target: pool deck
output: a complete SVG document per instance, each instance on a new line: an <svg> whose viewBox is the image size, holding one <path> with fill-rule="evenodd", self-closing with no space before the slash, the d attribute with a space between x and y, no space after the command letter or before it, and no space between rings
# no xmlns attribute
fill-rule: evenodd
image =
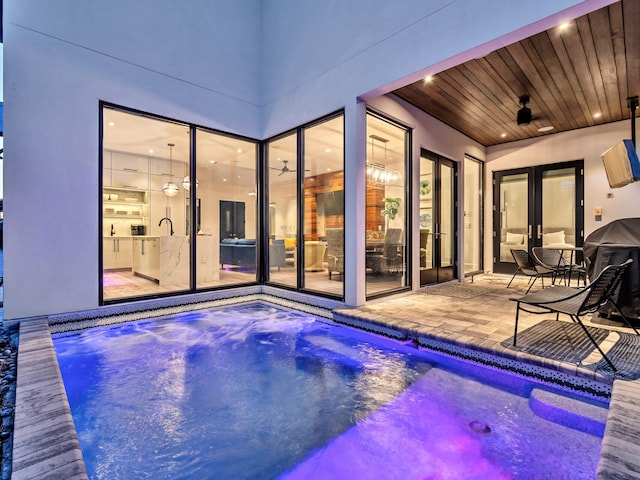
<svg viewBox="0 0 640 480"><path fill-rule="evenodd" d="M335 321L415 342L427 347L527 374L567 377L574 379L577 385L594 390L611 391L611 400L598 470L597 479L640 478L640 380L614 380L612 375L593 369L599 358L587 357L580 366L572 362L533 355L510 348L516 304L508 299L525 293L526 282L518 281L509 289L505 288L508 276L479 276L469 290L482 289L460 297L442 295L436 288L451 288L446 285L429 287L417 292L378 300L356 309L337 309L331 312ZM87 476L51 338L49 319L39 318L21 322L20 328L12 478L16 480L53 478L83 479ZM521 315L519 333L540 322L544 316ZM592 326L615 331L629 331L599 318ZM264 300L269 301L271 290L266 292Z"/></svg>

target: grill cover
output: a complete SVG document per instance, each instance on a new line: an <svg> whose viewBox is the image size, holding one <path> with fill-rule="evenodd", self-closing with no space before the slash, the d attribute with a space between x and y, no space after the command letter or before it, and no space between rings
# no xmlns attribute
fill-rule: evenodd
<svg viewBox="0 0 640 480"><path fill-rule="evenodd" d="M624 275L617 297L617 302L623 313L630 319L640 319L640 218L629 218L616 220L594 231L584 241L584 257L589 261L588 275L590 279L595 278L601 270L610 264L620 264L629 258L633 259L633 263ZM615 311L614 307L606 306L599 311L605 315Z"/></svg>

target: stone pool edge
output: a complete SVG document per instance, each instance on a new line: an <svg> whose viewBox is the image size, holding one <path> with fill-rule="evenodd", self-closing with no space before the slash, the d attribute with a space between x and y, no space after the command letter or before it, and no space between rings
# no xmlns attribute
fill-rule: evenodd
<svg viewBox="0 0 640 480"><path fill-rule="evenodd" d="M17 370L16 399L13 440L12 469L12 480L24 480L38 478L62 478L70 480L88 479L86 469L64 386L59 368L47 319L43 317L20 323Z"/></svg>

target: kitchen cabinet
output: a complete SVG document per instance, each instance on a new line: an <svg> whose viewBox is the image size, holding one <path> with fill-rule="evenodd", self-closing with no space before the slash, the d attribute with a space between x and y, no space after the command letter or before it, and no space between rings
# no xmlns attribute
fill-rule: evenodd
<svg viewBox="0 0 640 480"><path fill-rule="evenodd" d="M155 281L159 284L160 274L160 260L159 237L145 237L141 238L133 237L133 273L148 279Z"/></svg>
<svg viewBox="0 0 640 480"><path fill-rule="evenodd" d="M148 196L147 192L142 190L122 188L103 187L103 217L107 219L112 218L128 218L136 220L140 223L146 224L145 220L148 216Z"/></svg>
<svg viewBox="0 0 640 480"><path fill-rule="evenodd" d="M149 161L148 157L112 151L105 151L103 155L103 186L107 187L144 190L145 191L149 189Z"/></svg>
<svg viewBox="0 0 640 480"><path fill-rule="evenodd" d="M103 243L103 268L106 270L129 270L132 268L133 254L133 243L131 238L109 237L105 237Z"/></svg>

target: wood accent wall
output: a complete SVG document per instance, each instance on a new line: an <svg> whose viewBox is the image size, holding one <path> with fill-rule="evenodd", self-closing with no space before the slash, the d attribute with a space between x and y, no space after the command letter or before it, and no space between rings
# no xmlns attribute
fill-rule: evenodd
<svg viewBox="0 0 640 480"><path fill-rule="evenodd" d="M344 171L334 172L308 177L305 178L304 189L305 198L304 203L305 215L304 213L305 231L305 241L318 240L319 235L318 228L317 194L328 193L334 191L344 190ZM331 215L325 216L324 221L325 228L344 228L344 215Z"/></svg>
<svg viewBox="0 0 640 480"><path fill-rule="evenodd" d="M385 218L380 213L384 208L385 189L384 185L380 185L372 182L367 182L366 201L366 230L377 231L379 225L383 230L385 227Z"/></svg>
<svg viewBox="0 0 640 480"><path fill-rule="evenodd" d="M328 193L334 191L344 190L344 172L333 172L305 178L304 190L305 194L304 206L305 210L304 218L305 226L305 240L318 240L319 235L318 228L317 194ZM377 231L379 225L383 230L385 227L385 219L379 212L384 209L385 186L368 181L366 195L366 230ZM331 215L324 218L325 228L344 228L344 215Z"/></svg>

